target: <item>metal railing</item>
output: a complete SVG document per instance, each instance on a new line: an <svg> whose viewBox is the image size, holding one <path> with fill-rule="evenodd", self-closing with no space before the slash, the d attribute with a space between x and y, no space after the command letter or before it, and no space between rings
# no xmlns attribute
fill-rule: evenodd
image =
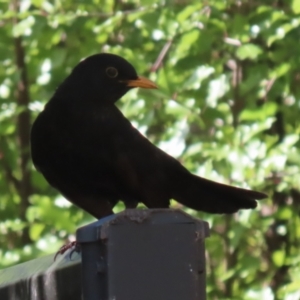
<svg viewBox="0 0 300 300"><path fill-rule="evenodd" d="M179 210L167 209L150 209L148 210L126 210L118 214L107 217L77 230L77 241L80 245L81 256L75 252L70 258L69 252L53 261L53 255L41 258L6 269L0 271L0 300L64 300L68 299L101 300L205 300L205 254L204 241L209 234L208 223L194 218Z"/></svg>

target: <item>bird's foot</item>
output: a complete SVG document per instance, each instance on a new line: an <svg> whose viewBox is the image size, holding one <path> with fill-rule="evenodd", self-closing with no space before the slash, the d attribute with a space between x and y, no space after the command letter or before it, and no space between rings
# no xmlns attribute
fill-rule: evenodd
<svg viewBox="0 0 300 300"><path fill-rule="evenodd" d="M80 252L80 248L78 243L76 241L72 241L74 242L71 242L67 244L62 246L55 255L54 260L55 261L58 255L63 255L67 250L72 249L69 255L70 259L71 258L73 253L76 252Z"/></svg>

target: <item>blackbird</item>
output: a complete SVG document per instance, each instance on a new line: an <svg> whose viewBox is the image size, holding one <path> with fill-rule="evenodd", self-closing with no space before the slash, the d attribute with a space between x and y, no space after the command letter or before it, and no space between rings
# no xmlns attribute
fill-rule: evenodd
<svg viewBox="0 0 300 300"><path fill-rule="evenodd" d="M156 147L136 129L114 104L130 89L137 87L148 89L158 88L153 82L145 78L138 76L133 66L124 59L116 55L103 53L90 56L79 63L57 89L53 96L34 122L31 133L31 150L33 162L37 170L42 173L50 185L57 189L67 199L97 218L101 218L114 213L112 209L121 199L127 208L135 208L140 201L149 208L168 208L170 204L170 199L174 199L186 206L196 210L211 213L233 213L241 209L248 209L255 208L257 204L256 200L264 199L266 195L260 192L238 188L218 183L193 175L175 159Z"/></svg>

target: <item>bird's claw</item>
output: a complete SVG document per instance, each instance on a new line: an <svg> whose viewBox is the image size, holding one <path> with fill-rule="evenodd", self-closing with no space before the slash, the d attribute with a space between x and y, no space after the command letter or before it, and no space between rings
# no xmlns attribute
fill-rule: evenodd
<svg viewBox="0 0 300 300"><path fill-rule="evenodd" d="M58 255L62 255L68 250L72 248L73 248L70 253L69 256L71 260L71 258L73 253L76 252L80 252L79 248L79 244L75 241L71 242L62 246L59 250L55 255L54 260L55 261Z"/></svg>

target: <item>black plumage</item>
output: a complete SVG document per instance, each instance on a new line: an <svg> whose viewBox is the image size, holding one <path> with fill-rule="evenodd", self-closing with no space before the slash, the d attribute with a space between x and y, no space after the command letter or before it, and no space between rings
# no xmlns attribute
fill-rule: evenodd
<svg viewBox="0 0 300 300"><path fill-rule="evenodd" d="M133 87L156 88L154 83L144 78L138 76L133 66L121 57L110 54L98 54L89 57L78 64L57 90L33 124L31 135L31 147L33 163L51 185L60 191L67 199L97 218L103 217L113 213L112 209L119 200L123 201L127 208L134 208L140 201L150 208L167 208L172 198L187 206L197 210L212 213L233 213L241 209L255 208L257 204L255 200L263 199L267 196L260 192L242 189L210 181L192 174L175 159L158 148L142 135L122 114L114 103Z"/></svg>

